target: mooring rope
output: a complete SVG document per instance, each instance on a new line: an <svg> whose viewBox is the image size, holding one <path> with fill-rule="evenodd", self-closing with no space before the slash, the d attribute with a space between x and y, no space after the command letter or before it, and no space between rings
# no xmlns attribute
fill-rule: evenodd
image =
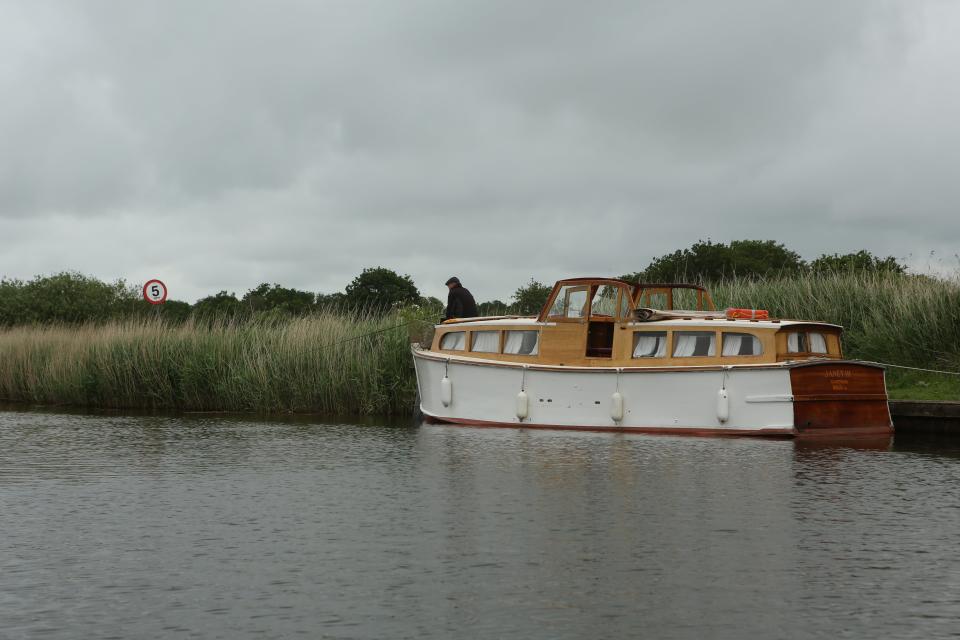
<svg viewBox="0 0 960 640"><path fill-rule="evenodd" d="M419 323L428 324L432 326L434 323L422 319L414 318L403 323L369 332L338 341L319 346L319 349L323 350L331 348L357 340L406 327L414 323Z"/></svg>
<svg viewBox="0 0 960 640"><path fill-rule="evenodd" d="M960 376L960 372L931 369L907 366L874 361L860 360L860 362L887 367L909 370L948 375Z"/></svg>

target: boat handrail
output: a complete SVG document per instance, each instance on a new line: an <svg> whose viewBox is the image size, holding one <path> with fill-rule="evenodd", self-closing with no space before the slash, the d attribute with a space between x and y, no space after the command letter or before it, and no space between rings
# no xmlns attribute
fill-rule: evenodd
<svg viewBox="0 0 960 640"><path fill-rule="evenodd" d="M463 318L454 318L443 321L441 324L445 325L479 321L503 320L520 319L526 319L537 318L533 315L499 315L497 316L482 316Z"/></svg>
<svg viewBox="0 0 960 640"><path fill-rule="evenodd" d="M649 308L637 308L634 313L635 319L642 322L650 322L660 320L664 320L686 318L709 319L726 319L725 313L713 311L681 310L664 310Z"/></svg>

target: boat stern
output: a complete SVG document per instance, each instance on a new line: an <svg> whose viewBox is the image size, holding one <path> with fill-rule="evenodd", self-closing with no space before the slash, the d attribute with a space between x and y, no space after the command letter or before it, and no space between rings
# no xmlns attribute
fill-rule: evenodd
<svg viewBox="0 0 960 640"><path fill-rule="evenodd" d="M798 364L791 367L790 376L793 396L794 422L798 436L877 435L891 434L893 429L885 383L885 372L882 366L853 361L821 361Z"/></svg>

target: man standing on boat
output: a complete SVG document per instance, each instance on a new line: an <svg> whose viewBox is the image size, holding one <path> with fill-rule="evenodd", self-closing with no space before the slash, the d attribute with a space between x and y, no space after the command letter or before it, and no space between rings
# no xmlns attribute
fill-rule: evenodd
<svg viewBox="0 0 960 640"><path fill-rule="evenodd" d="M445 313L444 320L455 318L463 318L478 317L479 313L474 298L468 289L464 288L457 277L452 277L445 283L449 290L448 298L448 302Z"/></svg>

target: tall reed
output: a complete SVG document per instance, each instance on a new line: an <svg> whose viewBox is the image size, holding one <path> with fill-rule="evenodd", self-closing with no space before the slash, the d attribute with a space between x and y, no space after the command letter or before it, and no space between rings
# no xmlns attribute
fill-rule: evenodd
<svg viewBox="0 0 960 640"><path fill-rule="evenodd" d="M777 317L827 321L844 326L844 345L846 356L923 367L960 368L960 282L956 277L944 279L882 272L832 272L759 280L733 279L713 284L711 290L718 307L735 306L769 309Z"/></svg>
<svg viewBox="0 0 960 640"><path fill-rule="evenodd" d="M409 350L411 332L419 320L416 316L330 313L303 318L246 322L187 323L178 327L141 319L75 328L60 326L32 326L0 331L0 399L21 402L116 408L170 409L198 411L311 412L338 414L391 414L408 412L416 389Z"/></svg>

